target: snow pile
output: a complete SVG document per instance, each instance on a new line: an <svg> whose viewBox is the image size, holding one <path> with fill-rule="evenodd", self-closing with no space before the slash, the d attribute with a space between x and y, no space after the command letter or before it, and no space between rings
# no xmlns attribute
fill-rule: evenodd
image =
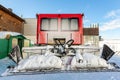
<svg viewBox="0 0 120 80"><path fill-rule="evenodd" d="M18 67L17 65L14 69L14 72L17 72L27 70L39 70L50 69L54 69L58 68L56 69L67 70L72 70L86 68L84 69L90 68L88 69L95 68L110 68L110 69L114 67L111 67L108 63L107 65L107 61L99 57L89 53L84 53L82 56L80 53L76 53L75 56L67 56L67 55L60 58L54 55L56 54L52 53L48 52L50 51L46 51L46 54L42 55L38 54L32 55L28 58L24 59L19 62Z"/></svg>
<svg viewBox="0 0 120 80"><path fill-rule="evenodd" d="M62 62L60 58L53 55L43 55L35 54L37 55L33 55L28 58L23 60L19 62L18 66L15 67L14 71L16 72L17 71L30 70L35 70L38 69L36 70L40 69L38 70L46 69L57 68L61 68L61 66Z"/></svg>
<svg viewBox="0 0 120 80"><path fill-rule="evenodd" d="M78 60L78 59L75 55L75 58L74 56L72 61L71 64L72 67L81 68L108 68L108 66L107 62L103 59L99 57L89 53L85 53L80 57L83 57L83 59L82 60ZM80 58L80 59L81 59L82 58Z"/></svg>

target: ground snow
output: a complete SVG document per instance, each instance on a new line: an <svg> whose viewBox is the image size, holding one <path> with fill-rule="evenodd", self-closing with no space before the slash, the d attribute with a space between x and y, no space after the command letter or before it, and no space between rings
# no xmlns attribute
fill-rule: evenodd
<svg viewBox="0 0 120 80"><path fill-rule="evenodd" d="M32 75L25 75L13 76L1 77L0 80L119 80L120 78L120 73L118 72L103 72L105 73L101 72L95 72L91 73L62 73L50 74L46 74Z"/></svg>
<svg viewBox="0 0 120 80"><path fill-rule="evenodd" d="M0 74L1 74L6 70L9 65L16 65L12 60L7 57L8 58L1 59L0 62Z"/></svg>

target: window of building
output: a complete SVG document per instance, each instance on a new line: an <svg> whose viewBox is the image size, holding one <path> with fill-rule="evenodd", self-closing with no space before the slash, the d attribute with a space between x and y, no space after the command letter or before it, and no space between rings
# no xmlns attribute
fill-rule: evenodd
<svg viewBox="0 0 120 80"><path fill-rule="evenodd" d="M50 31L51 30L57 30L58 28L58 19L56 18L49 18L51 19L47 18L43 18L41 24L41 30L49 31L48 30Z"/></svg>
<svg viewBox="0 0 120 80"><path fill-rule="evenodd" d="M63 18L61 22L61 24L62 30L78 30L78 19L76 18Z"/></svg>

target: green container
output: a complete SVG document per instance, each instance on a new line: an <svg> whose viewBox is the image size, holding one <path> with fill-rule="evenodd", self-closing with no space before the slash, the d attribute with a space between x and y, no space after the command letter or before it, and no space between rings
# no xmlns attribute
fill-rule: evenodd
<svg viewBox="0 0 120 80"><path fill-rule="evenodd" d="M8 44L9 40L5 39L0 39L0 59L1 59L7 56L8 54Z"/></svg>
<svg viewBox="0 0 120 80"><path fill-rule="evenodd" d="M22 47L26 46L26 45L29 46L30 46L30 40L25 38L25 37L21 35L16 35L18 36L12 36L8 39L0 39L0 59L7 57L10 52L11 52L12 48L16 46L17 45L19 45L21 53L22 53ZM25 45L26 39L27 40L28 40L27 44Z"/></svg>

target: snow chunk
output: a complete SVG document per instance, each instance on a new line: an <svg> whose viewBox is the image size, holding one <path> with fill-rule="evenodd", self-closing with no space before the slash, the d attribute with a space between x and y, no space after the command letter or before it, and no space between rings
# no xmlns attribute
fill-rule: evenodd
<svg viewBox="0 0 120 80"><path fill-rule="evenodd" d="M76 57L74 57L71 63L72 67L81 68L107 68L108 66L107 62L103 59L99 57L89 53L84 53L83 56L83 61L82 62L78 62Z"/></svg>
<svg viewBox="0 0 120 80"><path fill-rule="evenodd" d="M61 66L62 62L60 58L52 55L45 55L47 56L43 55L35 54L37 55L33 55L31 56L27 59L25 59L19 62L18 66L16 66L14 71L16 72L17 71L27 70L31 70L38 69L36 70L46 69L57 68L61 68Z"/></svg>

